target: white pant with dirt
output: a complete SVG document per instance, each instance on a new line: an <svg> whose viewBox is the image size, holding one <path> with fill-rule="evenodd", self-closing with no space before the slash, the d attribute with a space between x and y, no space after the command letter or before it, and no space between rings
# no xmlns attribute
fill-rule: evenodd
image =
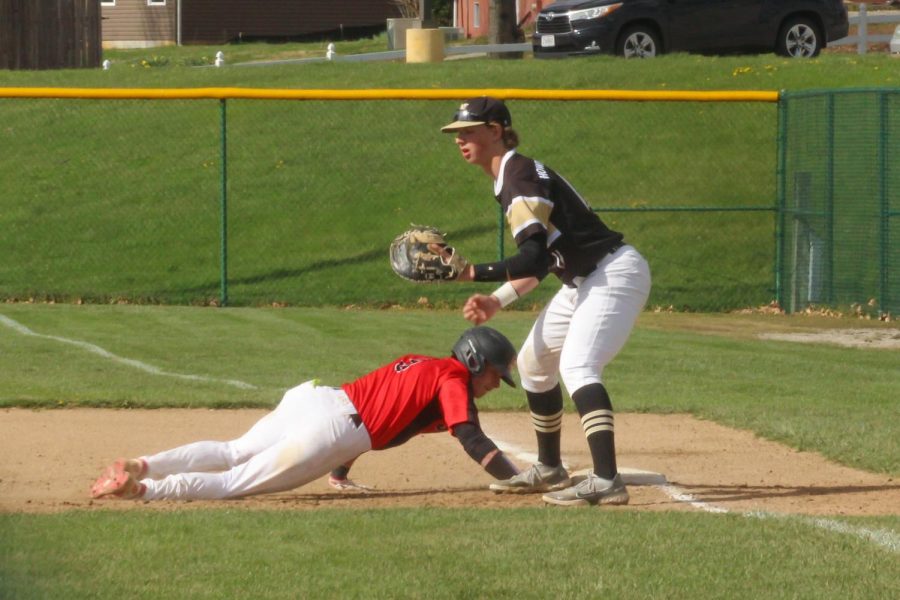
<svg viewBox="0 0 900 600"><path fill-rule="evenodd" d="M189 444L144 458L148 467L146 477L141 483L147 485L143 499L220 499L290 490L310 482L326 474L333 468L350 461L371 448L371 440L364 425L357 426L351 418L357 411L342 389L319 386L310 381L287 391L278 406L239 438L228 442L204 441Z"/></svg>

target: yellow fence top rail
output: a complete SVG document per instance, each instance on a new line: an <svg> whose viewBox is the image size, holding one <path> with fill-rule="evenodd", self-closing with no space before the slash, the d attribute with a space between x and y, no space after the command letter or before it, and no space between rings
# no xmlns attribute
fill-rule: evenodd
<svg viewBox="0 0 900 600"><path fill-rule="evenodd" d="M778 91L656 91L634 90L562 90L516 89L301 89L217 88L56 88L0 87L0 98L61 98L94 99L263 99L304 100L460 100L477 96L488 95L503 99L572 101L596 100L603 101L704 102L776 102L780 99Z"/></svg>

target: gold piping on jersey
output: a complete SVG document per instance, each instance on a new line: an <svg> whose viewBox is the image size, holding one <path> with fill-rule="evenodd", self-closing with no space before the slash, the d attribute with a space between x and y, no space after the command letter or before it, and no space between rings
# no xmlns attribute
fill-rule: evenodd
<svg viewBox="0 0 900 600"><path fill-rule="evenodd" d="M551 227L550 216L555 204L546 198L538 197L529 197L519 196L512 200L506 212L506 217L514 238L528 227L534 224L540 224L543 230L547 230L549 236Z"/></svg>

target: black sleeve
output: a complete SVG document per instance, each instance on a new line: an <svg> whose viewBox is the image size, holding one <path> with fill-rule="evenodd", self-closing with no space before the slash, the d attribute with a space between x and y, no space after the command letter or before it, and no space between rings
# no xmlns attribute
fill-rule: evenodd
<svg viewBox="0 0 900 600"><path fill-rule="evenodd" d="M485 457L493 451L497 450L496 454L487 464L483 466L488 473L497 479L506 479L516 475L517 471L514 467L497 447L483 432L479 427L472 423L467 422L454 426L453 433L459 440L467 454L480 465Z"/></svg>
<svg viewBox="0 0 900 600"><path fill-rule="evenodd" d="M346 479L348 475L350 470L350 464L346 464L338 467L332 470L330 474L332 478L340 480Z"/></svg>
<svg viewBox="0 0 900 600"><path fill-rule="evenodd" d="M552 257L546 248L546 234L542 232L534 235L525 240L518 248L518 253L502 261L474 265L474 281L508 281L526 277L535 276L542 279L546 276L553 261Z"/></svg>
<svg viewBox="0 0 900 600"><path fill-rule="evenodd" d="M484 468L490 475L499 480L508 479L518 474L518 470L514 466L506 457L502 451L498 451L492 458Z"/></svg>

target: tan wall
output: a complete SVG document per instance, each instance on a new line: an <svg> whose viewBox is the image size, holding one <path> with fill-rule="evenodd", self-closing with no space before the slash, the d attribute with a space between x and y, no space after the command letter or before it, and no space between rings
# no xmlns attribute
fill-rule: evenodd
<svg viewBox="0 0 900 600"><path fill-rule="evenodd" d="M165 6L147 6L147 0L116 0L116 6L101 6L102 26L102 38L104 47L140 47L175 44L177 40L176 26L177 8L177 0L167 0Z"/></svg>
<svg viewBox="0 0 900 600"><path fill-rule="evenodd" d="M0 0L0 69L49 69L98 67L101 59L100 14L97 0Z"/></svg>

